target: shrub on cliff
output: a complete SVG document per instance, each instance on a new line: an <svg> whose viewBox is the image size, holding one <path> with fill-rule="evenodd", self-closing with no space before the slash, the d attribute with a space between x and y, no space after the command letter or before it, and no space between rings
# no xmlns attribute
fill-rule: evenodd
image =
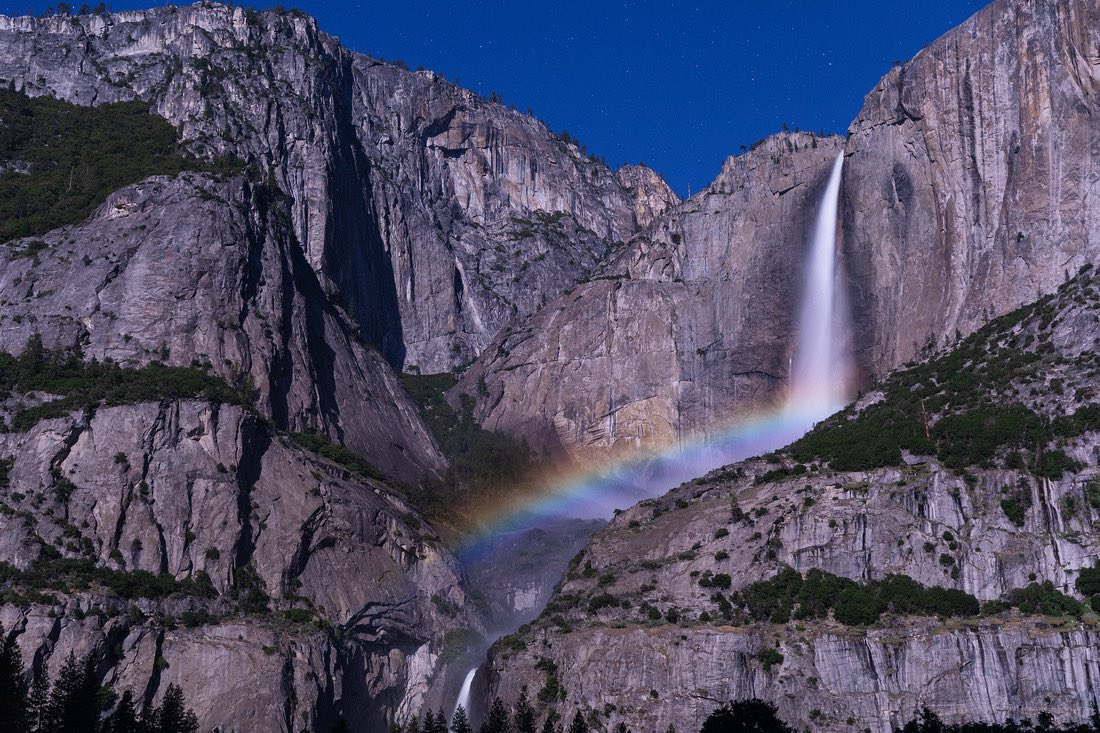
<svg viewBox="0 0 1100 733"><path fill-rule="evenodd" d="M1054 616L1080 616L1084 613L1085 609L1082 603L1063 594L1055 588L1049 580L1042 583L1031 583L1024 588L1011 590L1006 599L1010 605L1019 609L1023 614L1040 614Z"/></svg>
<svg viewBox="0 0 1100 733"><path fill-rule="evenodd" d="M816 569L810 570L805 576L790 568L784 568L773 578L748 585L732 595L731 600L742 608L751 619L783 624L792 619L825 619L832 613L834 620L847 625L868 625L874 623L888 610L901 615L976 616L980 609L978 601L972 596L959 590L936 587L925 587L905 575L891 575L883 580L861 583Z"/></svg>
<svg viewBox="0 0 1100 733"><path fill-rule="evenodd" d="M1076 589L1083 595L1090 597L1100 594L1100 561L1096 561L1093 568L1085 568L1080 571L1078 577L1075 582Z"/></svg>
<svg viewBox="0 0 1100 733"><path fill-rule="evenodd" d="M1035 723L1027 719L1018 722L1010 718L1002 723L993 723L981 721L972 721L950 724L943 721L933 712L927 708L923 708L917 718L898 730L897 733L1100 733L1100 715L1094 714L1090 723L1069 723L1063 726L1055 725L1053 716L1048 712L1040 712Z"/></svg>
<svg viewBox="0 0 1100 733"><path fill-rule="evenodd" d="M777 708L771 703L756 698L729 703L717 709L704 721L700 733L794 733L794 729L779 718Z"/></svg>
<svg viewBox="0 0 1100 733"><path fill-rule="evenodd" d="M116 405L200 397L224 404L247 404L243 392L231 388L224 380L195 367L172 367L156 362L140 368L123 367L111 361L84 361L81 352L75 349L47 349L35 334L19 356L0 351L0 397L11 393L44 392L61 398L18 411L12 419L12 429L18 433L28 430L41 420L63 416L74 410L102 405Z"/></svg>
<svg viewBox="0 0 1100 733"><path fill-rule="evenodd" d="M71 650L51 687L44 663L35 670L34 681L29 691L23 681L22 659L13 639L7 639L0 647L0 729L7 733L174 733L198 733L198 721L193 712L187 708L182 690L177 685L169 684L160 706L148 705L139 719L136 714L132 693L127 690L110 716L103 718L117 698L112 690L102 687L95 658L89 655L79 660ZM0 625L0 638L7 638Z"/></svg>
<svg viewBox="0 0 1100 733"><path fill-rule="evenodd" d="M36 236L85 219L111 192L153 175L173 175L185 170L233 172L241 168L233 162L212 164L180 154L177 130L165 119L151 113L147 102L135 101L83 107L46 96L32 98L11 89L0 89L0 180L0 242L19 237Z"/></svg>

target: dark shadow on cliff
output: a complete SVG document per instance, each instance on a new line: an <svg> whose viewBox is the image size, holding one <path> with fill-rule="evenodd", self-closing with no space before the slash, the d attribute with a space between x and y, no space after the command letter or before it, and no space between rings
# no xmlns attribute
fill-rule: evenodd
<svg viewBox="0 0 1100 733"><path fill-rule="evenodd" d="M376 204L372 196L370 163L362 147L352 119L353 76L350 59L345 59L334 83L333 95L338 141L328 175L330 204L323 257L323 268L336 285L338 302L358 321L364 338L379 350L396 371L401 372L405 357L404 337L394 272L376 217Z"/></svg>
<svg viewBox="0 0 1100 733"><path fill-rule="evenodd" d="M873 245L866 233L858 224L861 215L846 177L841 180L840 201L840 228L838 238L838 254L842 275L841 282L849 305L852 333L850 339L855 366L857 386L862 389L875 375L874 352L874 335L876 331L874 282L875 274L872 253Z"/></svg>

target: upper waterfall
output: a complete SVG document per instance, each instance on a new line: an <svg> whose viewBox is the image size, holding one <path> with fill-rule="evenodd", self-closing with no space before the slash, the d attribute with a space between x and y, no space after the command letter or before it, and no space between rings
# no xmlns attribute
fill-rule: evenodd
<svg viewBox="0 0 1100 733"><path fill-rule="evenodd" d="M793 359L788 396L788 406L819 419L831 414L847 400L846 390L850 374L849 358L845 347L848 321L842 289L837 287L836 244L840 187L845 156L841 152L833 164L828 182L818 209L810 255L806 267L804 291L798 327L798 340Z"/></svg>
<svg viewBox="0 0 1100 733"><path fill-rule="evenodd" d="M840 193L844 161L842 152L833 162L823 195L818 204L801 289L796 295L800 306L796 340L786 398L774 408L736 417L730 422L714 426L694 439L682 441L664 449L563 476L547 484L545 491L524 498L498 515L507 523L542 515L592 517L610 516L614 509L659 494L721 466L787 446L846 404L853 374L850 344L851 330L844 288L838 285L837 235Z"/></svg>

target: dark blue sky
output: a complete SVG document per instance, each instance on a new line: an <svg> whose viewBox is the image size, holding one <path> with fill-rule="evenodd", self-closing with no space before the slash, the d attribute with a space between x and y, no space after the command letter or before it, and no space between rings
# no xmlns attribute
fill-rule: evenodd
<svg viewBox="0 0 1100 733"><path fill-rule="evenodd" d="M716 176L726 156L787 124L805 129L842 132L861 107L864 96L897 59L904 60L985 5L987 0L847 0L700 1L652 0L562 0L537 4L515 0L382 0L378 2L329 2L298 0L297 7L318 17L322 27L355 50L436 70L484 94L496 91L522 111L529 107L554 130L566 129L612 165L643 161L664 175L679 193L698 190ZM0 0L4 14L38 12L52 3ZM157 2L109 2L114 9L146 7Z"/></svg>

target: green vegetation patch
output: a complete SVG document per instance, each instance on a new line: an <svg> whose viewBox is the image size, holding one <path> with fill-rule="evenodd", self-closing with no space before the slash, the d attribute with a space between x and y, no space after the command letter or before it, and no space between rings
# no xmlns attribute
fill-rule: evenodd
<svg viewBox="0 0 1100 733"><path fill-rule="evenodd" d="M1100 611L1100 561L1097 561L1093 568L1086 568L1081 570L1076 581L1075 586L1078 592L1089 598L1090 605L1093 610Z"/></svg>
<svg viewBox="0 0 1100 733"><path fill-rule="evenodd" d="M528 448L507 435L482 428L473 418L474 399L468 395L460 395L460 408L456 410L446 401L445 394L458 382L453 374L444 373L433 375L401 375L404 385L410 396L417 405L448 461L447 488L459 488L479 493L492 490L520 480L529 472L531 461Z"/></svg>
<svg viewBox="0 0 1100 733"><path fill-rule="evenodd" d="M1000 507L1007 518L1018 527L1024 527L1027 510L1032 506L1031 487L1026 478L1020 477L1015 487L1009 486L1002 488L1002 497L1000 501Z"/></svg>
<svg viewBox="0 0 1100 733"><path fill-rule="evenodd" d="M28 569L23 571L5 562L0 562L0 584L5 601L20 600L41 601L46 591L67 593L90 590L97 587L104 588L114 595L127 599L145 598L158 599L176 595L210 598L216 594L208 576L200 571L196 578L181 581L167 573L156 574L143 570L121 571L96 565L93 560L85 558L76 559L58 557L55 552L47 552Z"/></svg>
<svg viewBox="0 0 1100 733"><path fill-rule="evenodd" d="M10 471L14 463L14 457L8 457L6 458L0 458L0 489L4 489L8 488L10 479Z"/></svg>
<svg viewBox="0 0 1100 733"><path fill-rule="evenodd" d="M241 170L234 162L210 163L180 154L177 130L163 118L150 113L148 103L138 101L83 107L48 97L31 97L8 88L0 91L0 180L0 242L22 237L38 236L62 226L81 222L113 191L153 175L173 175L186 170L231 173Z"/></svg>
<svg viewBox="0 0 1100 733"><path fill-rule="evenodd" d="M1025 382L1035 388L1060 393L1064 388L1059 378L1046 385L1046 369L1052 365L1073 363L1055 354L1048 334L1062 301L1092 286L1096 280L1087 268L1063 286L1057 296L1048 296L992 321L945 354L894 373L878 386L885 398L856 414L853 406L825 421L790 447L790 455L797 462L825 461L836 471L866 470L901 464L902 451L936 457L947 467L958 470L971 466L991 468L995 459L1003 457L1006 466L1054 480L1081 467L1058 447L1058 441L1100 429L1100 404L1086 404L1070 415L1046 417L1020 402L1013 382ZM1015 507L1008 507L1009 515L1019 515ZM1092 396L1082 391L1080 398Z"/></svg>
<svg viewBox="0 0 1100 733"><path fill-rule="evenodd" d="M448 469L442 485L426 488L418 502L429 516L445 519L453 518L455 494L484 497L508 490L527 478L531 468L530 452L527 447L509 436L484 429L473 417L474 399L468 394L459 395L460 408L454 409L444 396L457 383L454 374L402 374L401 378L409 395L417 406L448 462Z"/></svg>
<svg viewBox="0 0 1100 733"><path fill-rule="evenodd" d="M1005 601L1009 606L1016 608L1023 614L1038 614L1063 617L1067 616L1080 617L1086 609L1081 602L1062 593L1056 589L1049 580L1042 583L1031 583L1024 588L1014 589L1007 594Z"/></svg>
<svg viewBox="0 0 1100 733"><path fill-rule="evenodd" d="M220 378L194 367L172 367L157 363L138 368L125 368L111 361L84 361L79 350L46 350L39 339L36 335L19 357L0 351L0 400L13 393L45 392L61 398L19 411L13 416L11 430L23 433L41 420L63 416L77 409L200 397L224 404L249 404L252 400L249 389L235 390Z"/></svg>
<svg viewBox="0 0 1100 733"><path fill-rule="evenodd" d="M291 439L300 446L348 469L361 477L381 482L388 482L387 477L383 474L366 459L354 451L334 443L324 436L315 432L308 431L291 434Z"/></svg>
<svg viewBox="0 0 1100 733"><path fill-rule="evenodd" d="M535 667L545 673L545 683L538 693L538 700L544 704L551 704L566 698L566 692L560 681L558 665L552 660L541 656L537 661Z"/></svg>
<svg viewBox="0 0 1100 733"><path fill-rule="evenodd" d="M475 631L465 628L458 628L446 632L439 660L439 664L450 664L458 661L478 645L483 637Z"/></svg>
<svg viewBox="0 0 1100 733"><path fill-rule="evenodd" d="M809 571L805 576L790 568L785 568L771 579L754 583L731 595L731 603L719 604L724 615L731 615L733 606L739 606L751 619L776 623L785 623L792 619L826 619L831 611L835 620L847 625L866 625L874 623L887 611L903 615L976 616L980 609L978 600L963 591L938 587L927 588L905 575L891 575L883 580L861 583L816 569Z"/></svg>
<svg viewBox="0 0 1100 733"><path fill-rule="evenodd" d="M1036 440L1046 440L1049 436L1049 430L1042 417L1021 404L1012 404L1005 406L989 406L943 417L935 426L932 433L936 440L936 453L947 467L959 469L972 465L987 465L1000 447L1008 445L1017 446L1032 444Z"/></svg>

